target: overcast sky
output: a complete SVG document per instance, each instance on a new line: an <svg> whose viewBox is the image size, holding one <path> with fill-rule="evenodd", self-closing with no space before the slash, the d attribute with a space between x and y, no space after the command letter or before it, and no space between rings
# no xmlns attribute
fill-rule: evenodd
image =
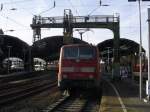
<svg viewBox="0 0 150 112"><path fill-rule="evenodd" d="M71 9L73 13L74 16L85 16L91 13L91 15L112 15L118 13L120 16L120 34L121 38L125 38L133 40L139 43L139 19L138 6L138 2L128 2L128 0L102 0L102 4L105 5L110 5L106 7L99 5L99 0L4 0L0 0L0 4L3 4L2 10L0 12L0 28L4 29L5 34L8 34L19 38L31 45L32 44L32 40L33 32L30 26L32 22L33 15L39 15L41 12L46 11L40 15L44 17L63 16L63 13L64 9ZM107 39L113 38L113 34L110 30L106 29L90 29L92 30L83 34L83 40L87 41L91 43L96 44L101 42ZM142 37L143 47L147 50L148 31L147 14L147 8L150 8L150 2L143 2L141 3L142 11ZM49 36L60 35L64 34L62 29L45 29L43 30L42 31L42 38ZM74 32L74 37L80 38L78 32ZM54 4L54 1L56 5L55 8L52 8ZM12 32L11 32L7 30L12 30L12 29L16 31ZM15 9L17 10L10 10L12 9L16 8Z"/></svg>

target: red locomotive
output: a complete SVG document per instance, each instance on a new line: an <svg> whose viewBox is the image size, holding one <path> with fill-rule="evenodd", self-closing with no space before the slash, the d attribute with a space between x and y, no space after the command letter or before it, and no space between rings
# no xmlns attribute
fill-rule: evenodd
<svg viewBox="0 0 150 112"><path fill-rule="evenodd" d="M61 48L60 55L59 63L58 82L58 87L62 90L68 90L74 88L84 88L88 89L90 88L99 89L101 85L101 80L100 65L100 61L98 48L95 46L87 44L73 44L71 45L65 45Z"/></svg>

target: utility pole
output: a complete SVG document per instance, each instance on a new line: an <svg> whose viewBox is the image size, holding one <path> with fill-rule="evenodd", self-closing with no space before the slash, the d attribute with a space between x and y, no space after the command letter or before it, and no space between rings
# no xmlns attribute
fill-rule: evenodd
<svg viewBox="0 0 150 112"><path fill-rule="evenodd" d="M142 77L142 27L141 27L142 26L142 23L141 23L141 0L128 0L129 2L135 2L138 1L138 8L139 8L139 27L140 27L139 64L140 64L140 72L139 75L140 75L139 82L141 82L139 83L139 98L140 98L140 100L142 100L142 88L143 88L143 82L142 79L144 78ZM143 0L146 1L146 0ZM148 0L147 1L148 1Z"/></svg>
<svg viewBox="0 0 150 112"><path fill-rule="evenodd" d="M142 94L143 96L142 91L143 86L143 82L142 78L143 80L142 73L142 29L141 25L142 27L141 20L141 0L138 0L139 8L139 17L140 31L140 43L139 50L139 54L140 58L139 56L140 60L139 58L140 66L140 79L139 80L140 82L139 87L140 85L139 91L139 96L141 101L142 99Z"/></svg>
<svg viewBox="0 0 150 112"><path fill-rule="evenodd" d="M150 8L148 8L148 30L149 34L148 39L148 77L147 86L146 84L147 88L146 86L147 90L148 100L150 100Z"/></svg>

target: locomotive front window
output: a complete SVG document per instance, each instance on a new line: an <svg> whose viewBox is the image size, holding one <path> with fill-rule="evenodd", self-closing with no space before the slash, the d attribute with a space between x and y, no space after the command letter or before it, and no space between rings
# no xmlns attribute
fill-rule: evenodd
<svg viewBox="0 0 150 112"><path fill-rule="evenodd" d="M64 58L67 59L78 59L76 58L81 59L87 59L94 58L96 54L96 52L94 48L88 47L66 47L68 48L64 48Z"/></svg>
<svg viewBox="0 0 150 112"><path fill-rule="evenodd" d="M70 59L74 59L78 58L78 47L67 47L69 48L64 48L64 58Z"/></svg>
<svg viewBox="0 0 150 112"><path fill-rule="evenodd" d="M79 58L86 59L92 58L95 57L95 49L90 47L80 47L79 50Z"/></svg>

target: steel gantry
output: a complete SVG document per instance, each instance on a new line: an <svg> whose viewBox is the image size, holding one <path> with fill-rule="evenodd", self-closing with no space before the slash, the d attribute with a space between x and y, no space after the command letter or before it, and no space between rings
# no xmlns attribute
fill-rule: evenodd
<svg viewBox="0 0 150 112"><path fill-rule="evenodd" d="M66 44L72 43L72 34L73 28L106 28L111 30L114 34L114 44L113 42L114 48L114 67L113 74L117 76L119 76L119 62L120 58L119 53L119 48L120 30L120 25L119 27L120 20L119 16L109 15L99 15L81 16L73 16L70 9L65 9L64 14L64 16L50 17L48 17L34 16L33 19L31 26L33 30L33 42L34 42L41 39L41 28L64 28L64 33L63 31L64 37L63 41L65 45Z"/></svg>

